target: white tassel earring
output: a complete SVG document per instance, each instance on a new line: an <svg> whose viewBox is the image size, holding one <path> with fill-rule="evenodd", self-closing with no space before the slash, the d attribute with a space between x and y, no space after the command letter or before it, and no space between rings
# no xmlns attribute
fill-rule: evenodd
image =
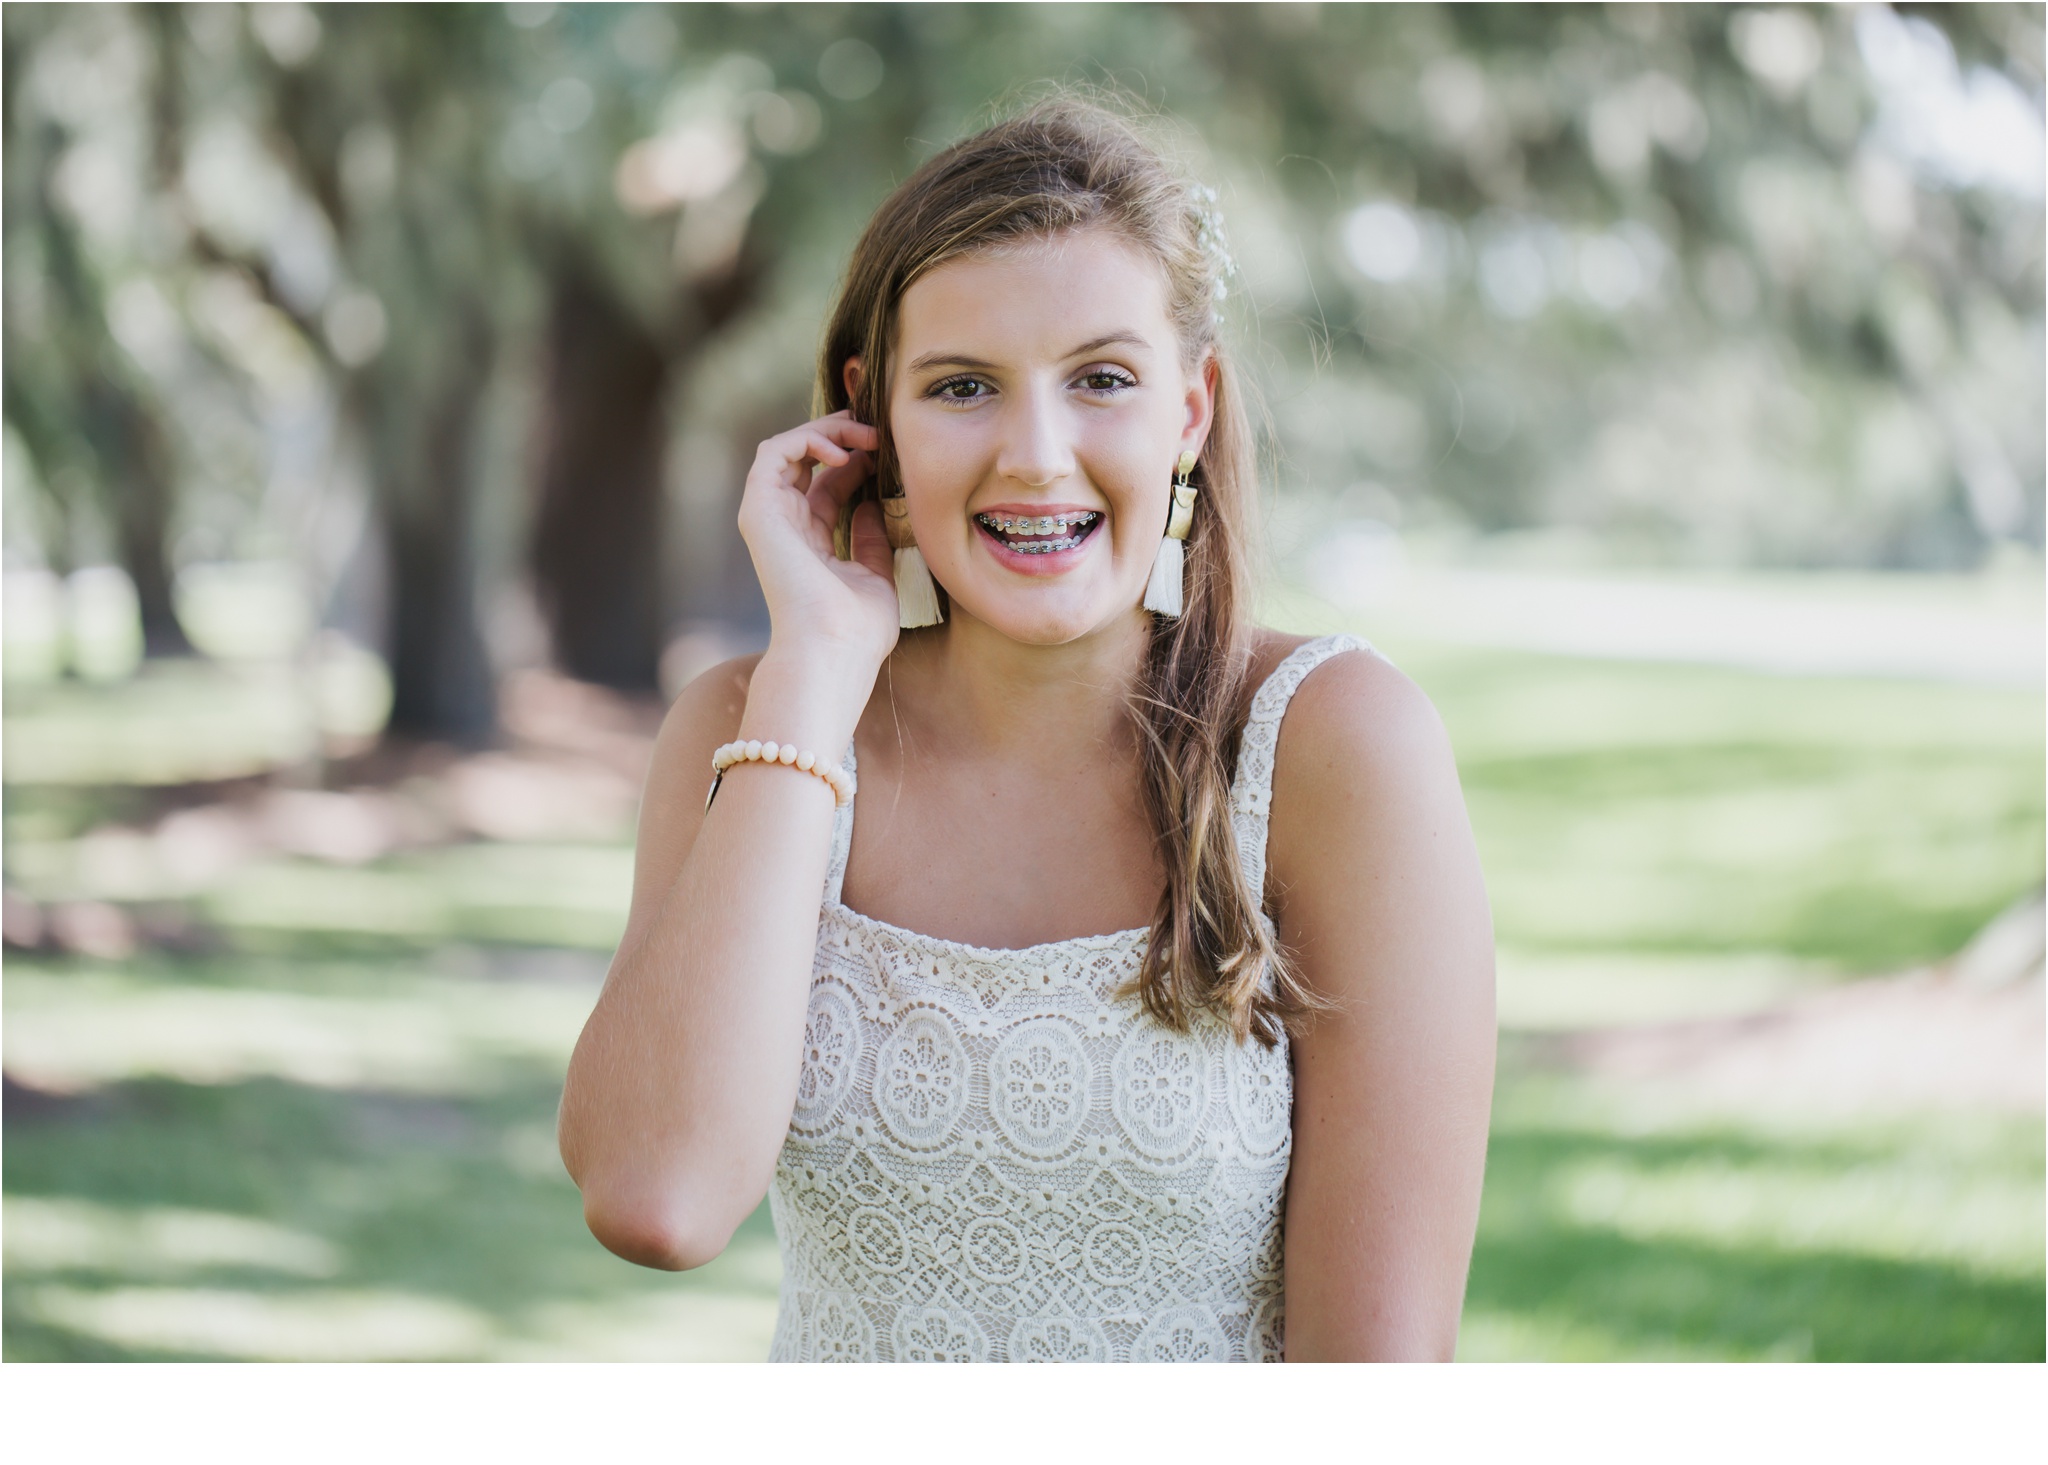
<svg viewBox="0 0 2048 1465"><path fill-rule="evenodd" d="M933 578L917 546L909 520L907 499L900 494L880 500L887 538L893 550L894 579L899 601L899 627L918 628L940 623L943 619Z"/></svg>
<svg viewBox="0 0 2048 1465"><path fill-rule="evenodd" d="M1143 601L1144 608L1170 618L1178 618L1184 610L1184 542L1189 534L1198 491L1187 481L1198 458L1194 451L1185 451L1176 464L1177 480L1173 487L1169 520L1154 563Z"/></svg>

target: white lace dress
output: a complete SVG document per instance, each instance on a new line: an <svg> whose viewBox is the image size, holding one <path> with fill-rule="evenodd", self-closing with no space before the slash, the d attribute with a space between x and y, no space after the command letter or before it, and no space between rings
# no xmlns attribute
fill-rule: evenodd
<svg viewBox="0 0 2048 1465"><path fill-rule="evenodd" d="M1140 968L1144 928L998 951L909 932L850 910L838 900L853 828L851 804L838 817L819 934L798 1098L769 1199L785 1268L771 1359L834 1361L1275 1361L1282 1348L1281 1208L1291 1149L1292 1078L1287 1048L1237 1043L1219 1021L1177 1035L1113 993ZM1305 675L1328 657L1364 643L1338 635L1305 643L1277 667L1253 698L1230 801L1243 868L1253 890L1263 889L1273 759L1284 708Z"/></svg>

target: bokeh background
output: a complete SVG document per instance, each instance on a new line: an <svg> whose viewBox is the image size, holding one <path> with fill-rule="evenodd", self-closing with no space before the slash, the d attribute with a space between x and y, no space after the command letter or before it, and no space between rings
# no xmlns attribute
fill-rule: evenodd
<svg viewBox="0 0 2048 1465"><path fill-rule="evenodd" d="M10 1359L762 1357L779 1269L764 1213L715 1265L678 1277L629 1268L589 1239L551 1138L562 1067L624 917L638 783L666 696L715 659L765 643L763 608L732 520L753 442L807 415L811 358L844 255L871 207L924 156L1046 80L1115 88L1160 112L1165 142L1218 190L1238 268L1225 304L1231 341L1266 398L1268 623L1372 636L1436 698L1456 740L1501 936L1502 1073L1461 1352L1471 1358L2043 1358L2043 16L2040 6L9 6L4 11L5 1353Z"/></svg>

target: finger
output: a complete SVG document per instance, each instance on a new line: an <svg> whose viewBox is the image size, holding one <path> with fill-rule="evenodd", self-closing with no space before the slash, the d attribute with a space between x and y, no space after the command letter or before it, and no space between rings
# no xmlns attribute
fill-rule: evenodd
<svg viewBox="0 0 2048 1465"><path fill-rule="evenodd" d="M873 459L867 452L856 451L850 455L846 463L822 469L813 474L807 495L812 512L820 517L836 519L841 506L867 479L872 471Z"/></svg>
<svg viewBox="0 0 2048 1465"><path fill-rule="evenodd" d="M879 432L877 428L853 418L850 409L843 410L815 420L811 425L826 432L843 445L873 451L879 447Z"/></svg>
<svg viewBox="0 0 2048 1465"><path fill-rule="evenodd" d="M855 454L816 434L802 430L761 444L761 457L767 460L764 471L756 470L764 490L773 494L775 486L795 493L809 514L834 522L843 493L837 499L828 494L817 494L816 484L821 473L845 473Z"/></svg>
<svg viewBox="0 0 2048 1465"><path fill-rule="evenodd" d="M840 466L849 461L855 450L841 445L829 435L814 429L805 429L797 457L827 466Z"/></svg>
<svg viewBox="0 0 2048 1465"><path fill-rule="evenodd" d="M878 506L871 501L855 507L851 527L851 559L893 583L893 557L882 516Z"/></svg>
<svg viewBox="0 0 2048 1465"><path fill-rule="evenodd" d="M809 486L811 463L837 467L848 461L853 452L808 424L802 427L766 440L761 444L757 457L757 464L771 468L786 485L803 490Z"/></svg>
<svg viewBox="0 0 2048 1465"><path fill-rule="evenodd" d="M879 434L871 427L854 421L850 418L825 418L816 420L770 441L780 445L781 451L790 462L798 456L808 457L823 463L838 464L853 450L874 450L879 444Z"/></svg>

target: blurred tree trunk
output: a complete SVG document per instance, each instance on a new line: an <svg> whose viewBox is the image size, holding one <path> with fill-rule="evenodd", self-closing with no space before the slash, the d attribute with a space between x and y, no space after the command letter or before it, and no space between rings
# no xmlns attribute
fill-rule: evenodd
<svg viewBox="0 0 2048 1465"><path fill-rule="evenodd" d="M75 465L97 484L113 532L115 553L137 592L145 657L184 656L194 651L176 615L167 545L176 481L174 450L166 424L107 327L105 291L73 226L54 198L54 169L68 142L60 128L46 127L37 143L29 199L48 286L40 328L27 334L9 330L6 411L46 486L56 482L66 465ZM34 377L34 390L16 376L24 371Z"/></svg>
<svg viewBox="0 0 2048 1465"><path fill-rule="evenodd" d="M547 405L531 556L536 585L559 667L574 677L628 691L654 691L662 647L661 534L668 364L658 340L632 315L578 251L560 255L551 280L546 359Z"/></svg>
<svg viewBox="0 0 2048 1465"><path fill-rule="evenodd" d="M376 490L389 552L389 655L394 692L388 730L398 735L475 747L489 743L496 726L494 675L477 617L478 568L475 533L479 420L495 351L495 334L485 307L474 300L450 303L441 319L431 323L437 340L418 351L399 341L366 373L359 399L377 467Z"/></svg>
<svg viewBox="0 0 2048 1465"><path fill-rule="evenodd" d="M656 691L664 631L662 525L666 504L663 466L669 431L665 402L670 384L687 376L722 330L757 302L767 271L756 237L748 232L735 242L732 254L691 275L660 327L648 325L649 311L631 306L585 249L558 241L553 250L546 364L547 403L531 561L557 664L572 676L629 691Z"/></svg>
<svg viewBox="0 0 2048 1465"><path fill-rule="evenodd" d="M388 731L402 738L486 746L496 731L495 674L479 620L484 412L500 341L522 310L517 251L498 191L497 147L504 124L495 85L502 63L491 44L505 29L497 12L482 6L326 7L315 61L279 60L266 77L280 152L332 228L338 255L338 292L323 315L301 319L301 328L333 352L334 309L369 310L370 339L338 352L351 416L362 436L387 550L387 654L394 688Z"/></svg>
<svg viewBox="0 0 2048 1465"><path fill-rule="evenodd" d="M194 650L177 617L167 548L168 530L175 495L172 453L165 426L151 403L108 372L88 382L81 394L82 415L103 470L105 488L112 502L119 559L136 591L146 658L192 655Z"/></svg>

